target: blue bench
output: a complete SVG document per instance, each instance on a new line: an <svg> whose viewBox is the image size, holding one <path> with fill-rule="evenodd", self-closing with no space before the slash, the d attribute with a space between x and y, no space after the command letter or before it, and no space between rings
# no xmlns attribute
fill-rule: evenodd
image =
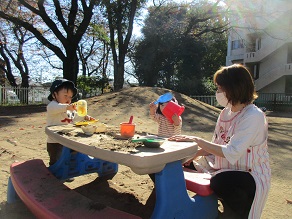
<svg viewBox="0 0 292 219"><path fill-rule="evenodd" d="M63 147L62 153L59 160L53 165L49 167L50 172L58 179L63 180L74 177L86 174L93 173L98 173L99 177L107 175L112 175L112 176L116 174L118 170L118 164L91 157L87 155L83 154L79 152L73 151L69 148Z"/></svg>
<svg viewBox="0 0 292 219"><path fill-rule="evenodd" d="M8 185L7 200L9 204L15 201L17 195L37 218L46 219L51 219L60 218L64 219L68 218L98 218L117 219L115 218L124 219L136 219L140 217L115 209L106 206L100 203L95 202L67 187L48 170L42 160L39 159L29 160L29 161L13 163L10 168L10 176Z"/></svg>

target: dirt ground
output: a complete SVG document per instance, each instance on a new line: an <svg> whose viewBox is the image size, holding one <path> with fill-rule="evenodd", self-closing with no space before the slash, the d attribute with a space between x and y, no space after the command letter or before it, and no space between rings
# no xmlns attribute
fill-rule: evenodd
<svg viewBox="0 0 292 219"><path fill-rule="evenodd" d="M36 106L0 107L0 165L1 169L0 204L0 218L9 219L25 219L34 217L22 202L7 205L6 200L10 164L16 161L23 161L36 158L43 159L48 166L48 156L46 150L46 135L44 131L46 123L46 105ZM154 203L154 197L152 193L153 184L148 175L138 175L132 172L128 167L120 165L118 173L111 179L100 179L96 173L78 177L72 183L64 183L69 187L93 200L124 211L146 218L150 218ZM272 184L267 203L263 213L262 218L272 219L277 218L282 219L291 218L292 212L292 170L291 166L292 156L292 112L287 113L266 112L269 123L269 144L270 162L272 169ZM87 99L89 114L104 123L111 125L117 125L121 122L127 122L133 114L136 130L157 134L157 125L148 117L149 103L168 90L158 88L140 87L134 87ZM184 104L186 108L182 116L183 120L183 134L197 135L210 141L219 110L181 94L174 93L180 104Z"/></svg>

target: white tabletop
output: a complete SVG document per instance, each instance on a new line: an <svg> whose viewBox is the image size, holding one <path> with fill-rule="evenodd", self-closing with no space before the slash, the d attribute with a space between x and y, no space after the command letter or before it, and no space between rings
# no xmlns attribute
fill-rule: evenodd
<svg viewBox="0 0 292 219"><path fill-rule="evenodd" d="M137 148L130 152L115 150L109 150L101 146L108 143L106 135L99 134L95 134L89 137L84 135L81 129L82 128L65 125L66 126L54 126L46 127L45 131L48 136L57 142L67 147L87 155L104 160L128 166L137 174L147 174L159 172L164 168L166 164L191 157L197 152L197 144L193 142L180 142L166 141L158 148L150 148L143 146ZM60 132L70 132L67 134L60 134Z"/></svg>

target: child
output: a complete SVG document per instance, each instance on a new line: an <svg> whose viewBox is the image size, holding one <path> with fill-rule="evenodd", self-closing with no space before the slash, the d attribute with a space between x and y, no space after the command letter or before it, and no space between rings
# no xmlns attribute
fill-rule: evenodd
<svg viewBox="0 0 292 219"><path fill-rule="evenodd" d="M167 138L175 135L179 135L181 134L182 122L182 118L176 114L175 113L172 117L172 119L174 123L172 123L164 116L162 112L164 108L168 102L164 103L158 103L158 106L153 102L149 104L150 110L150 118L158 123L158 136ZM174 96L171 101L177 103L177 101Z"/></svg>
<svg viewBox="0 0 292 219"><path fill-rule="evenodd" d="M168 102L162 103L158 102L158 106L154 103L155 101L149 104L150 110L150 118L158 123L158 136L161 137L167 138L175 135L179 135L181 134L182 122L182 118L176 114L175 113L172 117L173 123L172 123L164 116L162 112L164 108ZM154 183L155 181L155 174L149 174L149 176ZM173 97L170 101L177 103L177 101L175 97Z"/></svg>
<svg viewBox="0 0 292 219"><path fill-rule="evenodd" d="M76 105L71 104L71 100L75 97L77 93L77 89L72 81L64 79L58 79L53 82L50 88L50 95L48 96L48 100L51 101L47 106L47 126L58 125L62 125L71 123L76 120L77 115L76 111ZM57 162L61 154L63 146L52 139L48 136L47 143L47 151L50 158L49 165L52 165ZM79 120L89 120L94 119L87 115L83 118L79 118Z"/></svg>

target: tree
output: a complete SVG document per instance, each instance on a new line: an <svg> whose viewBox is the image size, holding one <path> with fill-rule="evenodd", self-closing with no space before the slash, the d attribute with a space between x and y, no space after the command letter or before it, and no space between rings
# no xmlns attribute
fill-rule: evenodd
<svg viewBox="0 0 292 219"><path fill-rule="evenodd" d="M6 62L2 59L0 57L0 86L4 86L5 84L6 79L5 77L6 71L6 67L5 69ZM0 55L1 53L1 45L2 45L0 41Z"/></svg>
<svg viewBox="0 0 292 219"><path fill-rule="evenodd" d="M21 27L16 25L13 25L12 29L13 35L11 35L15 44L14 49L12 45L11 44L9 49L7 46L8 42L6 35L1 31L0 30L1 38L4 40L1 40L1 53L2 57L6 60L6 65L8 66L10 65L10 61L11 59L15 66L19 71L22 79L20 87L29 87L29 69L24 54L24 49L23 51L24 44L33 38L28 32L28 31ZM7 68L7 77L9 81L12 86L16 86L16 84L10 67L8 70Z"/></svg>
<svg viewBox="0 0 292 219"><path fill-rule="evenodd" d="M93 9L100 2L97 0L75 0L69 1L65 0L63 1L55 0L51 1L39 0L37 2L26 0L11 0L1 4L0 17L7 20L28 30L45 46L53 52L62 62L63 74L64 78L71 80L76 83L79 67L79 62L77 52L78 45L89 25L93 14ZM37 22L33 22L27 19L28 15L33 13L38 21L42 21L42 23Z"/></svg>
<svg viewBox="0 0 292 219"><path fill-rule="evenodd" d="M5 46L6 44L2 41L0 41L0 53L3 59L2 61L1 59L1 64L0 69L1 67L1 73L2 71L5 75L3 75L1 75L2 80L1 81L1 85L4 85L5 83L5 76L6 75L7 78L11 86L16 87L17 85L14 77L12 73L12 71L11 64L9 58L5 52Z"/></svg>
<svg viewBox="0 0 292 219"><path fill-rule="evenodd" d="M7 67L5 70L7 78L9 82L12 87L17 87L15 77L12 72L11 61L19 72L21 76L21 82L20 87L25 87L25 88L29 87L29 70L27 62L24 53L24 47L26 43L30 40L34 38L28 31L21 27L16 25L12 25L11 33L3 33L3 27L0 31L0 53L4 60ZM27 103L28 99L28 91L21 89L22 90L16 89L15 91L18 97L22 103ZM6 38L11 38L9 40Z"/></svg>
<svg viewBox="0 0 292 219"><path fill-rule="evenodd" d="M110 47L110 42L108 34L108 29L104 26L104 22L98 20L101 18L96 18L90 24L88 29L78 47L78 54L82 64L82 76L93 76L100 75L103 77L108 77L107 74L109 61Z"/></svg>
<svg viewBox="0 0 292 219"><path fill-rule="evenodd" d="M216 44L222 45L226 46L226 39L225 32L227 29L227 21L222 16L222 12L218 10L218 5L208 3L208 1L201 1L194 5L185 4L181 5L173 3L162 6L149 8L149 13L145 21L145 25L142 30L144 37L135 49L133 56L136 64L136 73L138 80L141 85L152 86L159 86L171 89L187 94L201 94L205 92L204 83L209 76L214 73L209 66L218 67L224 64L220 58L220 62L216 63L211 59L217 56L222 56L222 53L213 53L210 48L216 48Z"/></svg>
<svg viewBox="0 0 292 219"><path fill-rule="evenodd" d="M125 61L126 54L128 53L128 48L130 40L132 35L134 18L137 10L147 1L144 0L103 0L102 3L105 9L105 16L107 17L110 33L110 44L113 57L114 73L114 89L118 90L123 88L124 81Z"/></svg>

